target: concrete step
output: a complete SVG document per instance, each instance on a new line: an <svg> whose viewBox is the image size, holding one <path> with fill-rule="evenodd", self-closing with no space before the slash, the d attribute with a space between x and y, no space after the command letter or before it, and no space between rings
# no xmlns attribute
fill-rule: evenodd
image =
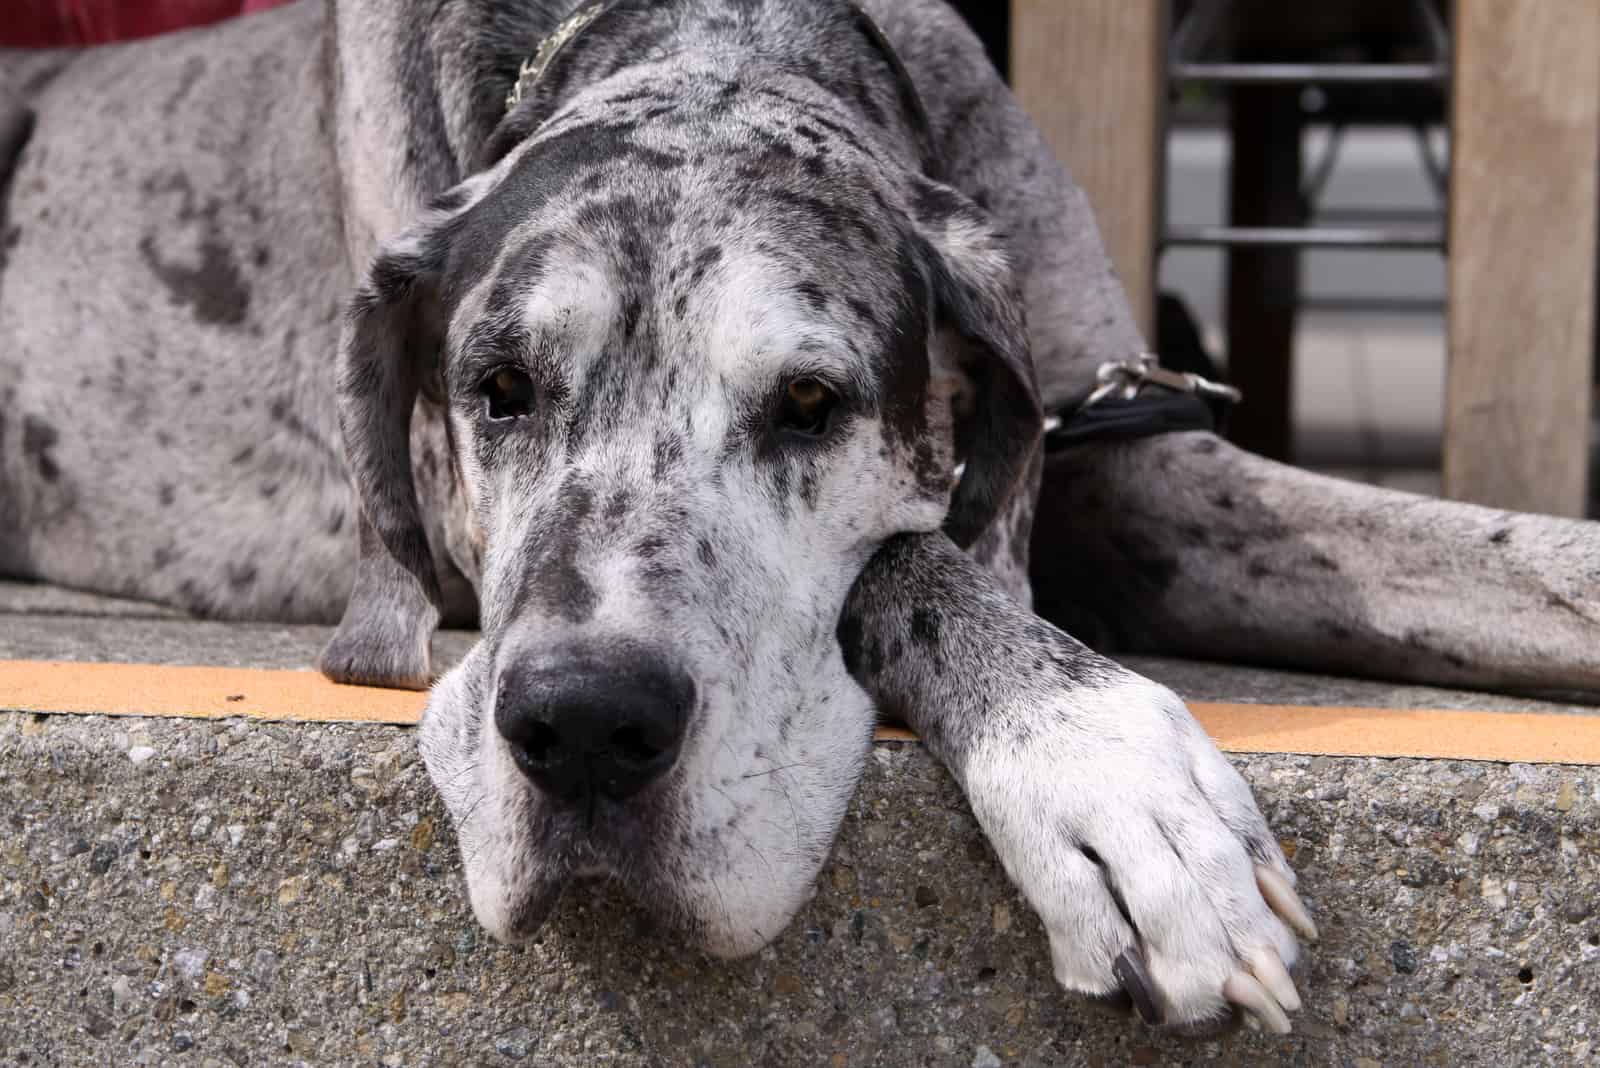
<svg viewBox="0 0 1600 1068"><path fill-rule="evenodd" d="M1296 865L1323 933L1300 978L1307 1005L1288 1040L1247 1034L1191 1046L1087 1009L1056 990L1041 928L1007 882L948 775L915 743L880 743L813 900L775 944L748 962L715 963L687 950L608 890L571 893L534 944L500 947L478 932L465 903L453 836L404 727L0 714L0 1062L33 1065L383 1064L690 1065L1577 1064L1595 1059L1600 968L1600 773L1586 767L1265 755L1235 758ZM235 628L157 619L0 615L0 655L288 666L308 664L326 633L316 628ZM1193 698L1411 707L1544 707L1500 698L1142 659L1133 665ZM446 655L470 637L445 636Z"/></svg>

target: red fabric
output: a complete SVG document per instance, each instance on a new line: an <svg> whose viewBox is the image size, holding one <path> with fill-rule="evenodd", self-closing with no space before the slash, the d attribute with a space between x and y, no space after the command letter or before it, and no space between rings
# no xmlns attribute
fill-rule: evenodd
<svg viewBox="0 0 1600 1068"><path fill-rule="evenodd" d="M97 44L143 37L218 21L228 17L272 7L288 0L0 0L0 46L23 47L42 47Z"/></svg>

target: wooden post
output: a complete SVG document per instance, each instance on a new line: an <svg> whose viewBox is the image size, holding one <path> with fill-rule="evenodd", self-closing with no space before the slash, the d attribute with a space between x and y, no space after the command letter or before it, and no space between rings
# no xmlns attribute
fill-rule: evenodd
<svg viewBox="0 0 1600 1068"><path fill-rule="evenodd" d="M1088 196L1105 243L1144 335L1154 344L1156 244L1164 153L1161 148L1166 81L1163 66L1167 0L1012 0L1011 81L1020 100Z"/></svg>
<svg viewBox="0 0 1600 1068"><path fill-rule="evenodd" d="M1600 4L1592 0L1459 0L1455 5L1451 196L1449 238L1449 357L1443 480L1447 496L1503 508L1582 516L1586 495L1596 263L1597 164L1600 160Z"/></svg>

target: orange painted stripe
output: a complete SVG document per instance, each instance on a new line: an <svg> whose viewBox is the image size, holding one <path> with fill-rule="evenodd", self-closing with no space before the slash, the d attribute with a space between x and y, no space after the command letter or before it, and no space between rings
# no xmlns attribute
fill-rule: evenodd
<svg viewBox="0 0 1600 1068"><path fill-rule="evenodd" d="M1510 762L1600 765L1600 715L1535 712L1505 712L1190 702L1188 707L1221 748L1234 753L1284 753L1337 756L1407 757Z"/></svg>
<svg viewBox="0 0 1600 1068"><path fill-rule="evenodd" d="M0 709L29 712L209 718L244 717L278 721L416 724L427 696L418 692L335 685L315 671L38 661L0 661ZM1400 709L1194 702L1188 706L1223 750L1240 753L1286 753L1312 755L1434 758L1491 761L1600 765L1600 715ZM915 741L917 736L901 727L883 725L876 734L881 741Z"/></svg>
<svg viewBox="0 0 1600 1068"><path fill-rule="evenodd" d="M363 722L410 725L418 722L427 698L424 692L337 685L311 670L280 670L222 667L41 661L0 661L0 708L30 712L216 718L240 716L259 719L316 722Z"/></svg>

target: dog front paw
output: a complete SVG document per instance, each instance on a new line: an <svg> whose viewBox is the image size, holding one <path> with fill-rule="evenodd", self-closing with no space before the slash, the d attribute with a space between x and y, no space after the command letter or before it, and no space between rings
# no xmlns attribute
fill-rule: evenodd
<svg viewBox="0 0 1600 1068"><path fill-rule="evenodd" d="M1293 889L1295 878L1245 784L1172 691L1128 674L1103 687L1073 689L1017 716L1018 730L983 740L969 755L963 775L973 808L1007 870L1046 925L1057 980L1071 991L1135 1008L1146 1021L1194 1035L1230 1027L1243 1010L1272 1032L1287 1033L1300 999L1288 971L1299 951L1294 932L1314 941L1317 930Z"/></svg>
<svg viewBox="0 0 1600 1068"><path fill-rule="evenodd" d="M358 570L357 580L341 622L319 657L318 669L335 683L420 690L431 686L430 653L431 638L440 618L438 610L409 576L403 575L389 559L374 556L363 560Z"/></svg>

